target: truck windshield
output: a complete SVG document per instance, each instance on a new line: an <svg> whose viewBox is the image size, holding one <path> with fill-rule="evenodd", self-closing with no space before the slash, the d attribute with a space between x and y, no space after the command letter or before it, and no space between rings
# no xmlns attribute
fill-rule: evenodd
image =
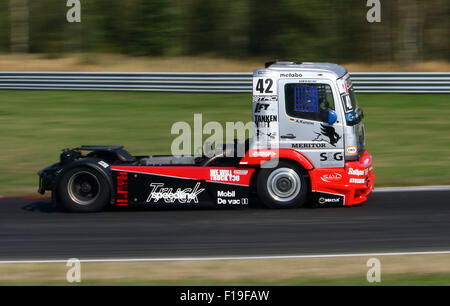
<svg viewBox="0 0 450 306"><path fill-rule="evenodd" d="M363 116L363 114L361 108L359 107L357 99L353 87L349 87L348 94L344 94L341 96L342 98L343 103L345 111L345 117L348 125L354 125L358 123L362 120Z"/></svg>

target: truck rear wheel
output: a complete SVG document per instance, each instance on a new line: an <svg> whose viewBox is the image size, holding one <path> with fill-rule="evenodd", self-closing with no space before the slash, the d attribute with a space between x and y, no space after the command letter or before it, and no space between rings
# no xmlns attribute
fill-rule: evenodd
<svg viewBox="0 0 450 306"><path fill-rule="evenodd" d="M78 167L68 171L68 172L63 175L58 186L58 197L66 209L73 212L92 212L99 211L105 207L109 201L111 195L110 188L106 179L97 171L88 167Z"/></svg>
<svg viewBox="0 0 450 306"><path fill-rule="evenodd" d="M278 166L274 168L262 168L258 174L257 183L257 188L258 196L267 208L293 208L303 206L307 199L308 187L307 181L305 175L297 165L284 161L279 161Z"/></svg>

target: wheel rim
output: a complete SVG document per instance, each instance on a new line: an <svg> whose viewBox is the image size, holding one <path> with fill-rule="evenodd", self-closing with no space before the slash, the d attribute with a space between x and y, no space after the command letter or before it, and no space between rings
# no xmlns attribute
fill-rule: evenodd
<svg viewBox="0 0 450 306"><path fill-rule="evenodd" d="M292 169L288 168L280 168L273 171L269 176L267 182L267 188L269 193L272 198L280 202L286 202L290 201L296 197L299 193L301 188L301 181L299 176L297 172Z"/></svg>
<svg viewBox="0 0 450 306"><path fill-rule="evenodd" d="M98 198L100 191L100 184L96 176L91 173L86 171L81 171L83 172L78 172L71 176L68 183L68 193L71 200L80 205L89 205L93 203Z"/></svg>

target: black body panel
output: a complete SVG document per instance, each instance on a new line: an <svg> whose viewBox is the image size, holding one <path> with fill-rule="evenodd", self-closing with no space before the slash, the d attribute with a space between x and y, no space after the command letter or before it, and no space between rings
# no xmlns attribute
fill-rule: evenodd
<svg viewBox="0 0 450 306"><path fill-rule="evenodd" d="M213 182L156 175L151 174L131 173L117 171L113 171L114 184L117 186L117 205L126 205L167 206L247 206L249 202L249 187L240 185Z"/></svg>

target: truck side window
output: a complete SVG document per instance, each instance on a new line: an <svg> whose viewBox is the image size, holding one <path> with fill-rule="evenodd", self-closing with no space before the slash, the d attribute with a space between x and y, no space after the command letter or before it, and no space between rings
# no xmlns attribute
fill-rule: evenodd
<svg viewBox="0 0 450 306"><path fill-rule="evenodd" d="M330 86L326 84L305 84L293 83L291 84L286 84L285 87L286 111L289 116L297 118L326 122L328 119L328 110L334 110L335 108L332 90Z"/></svg>

